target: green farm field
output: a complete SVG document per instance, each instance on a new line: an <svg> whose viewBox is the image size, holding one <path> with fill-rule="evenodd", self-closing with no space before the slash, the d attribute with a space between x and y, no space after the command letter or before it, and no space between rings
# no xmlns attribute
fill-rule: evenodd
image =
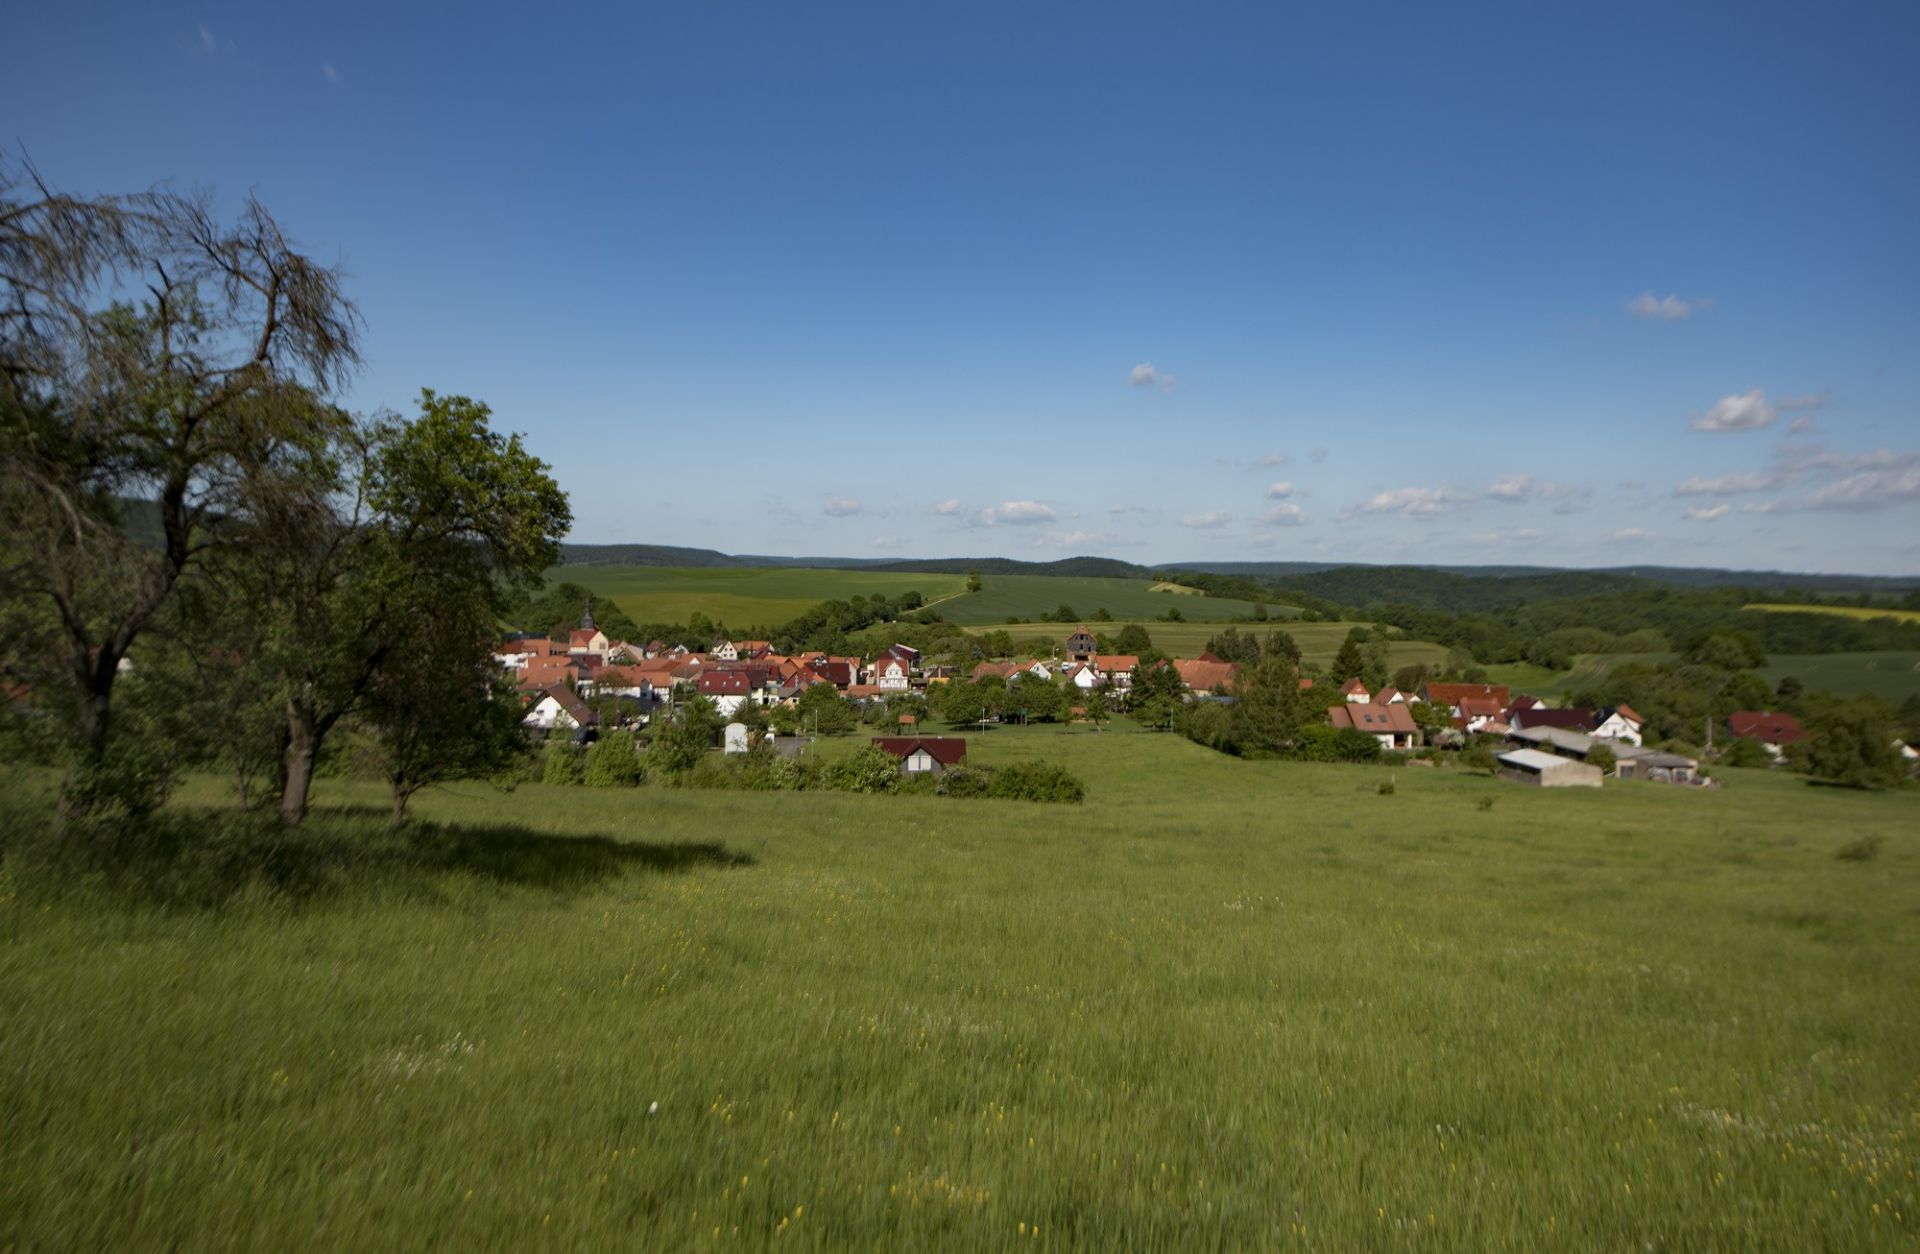
<svg viewBox="0 0 1920 1254"><path fill-rule="evenodd" d="M1752 603L1743 608L1750 610L1780 613L1811 613L1830 614L1862 620L1888 618L1903 622L1920 622L1920 611L1889 608L1770 603Z"/></svg>
<svg viewBox="0 0 1920 1254"><path fill-rule="evenodd" d="M1011 618L1026 623L1054 613L1063 603L1087 619L1103 608L1116 620L1153 619L1165 614L1169 608L1177 608L1188 621L1221 623L1253 615L1254 602L1196 595L1193 590L1145 580L990 574L983 576L983 590L942 603L939 611L952 622L965 626L1006 625ZM1276 618L1298 614L1293 607L1269 606L1269 613Z"/></svg>
<svg viewBox="0 0 1920 1254"><path fill-rule="evenodd" d="M1232 624L1238 630L1263 639L1270 630L1278 629L1287 631L1301 647L1304 662L1314 667L1330 664L1351 628L1370 625L1351 622L1305 622L1281 620L1264 623ZM1109 636L1129 625L1138 625L1148 632L1156 648L1173 657L1192 657L1204 650L1208 640L1228 626L1218 622L1170 622L1137 620L1132 624L1123 622L1085 624ZM1444 646L1422 641L1395 641L1389 647L1390 665L1395 668L1418 663L1443 664L1448 653ZM1017 639L1043 633L1057 638L1062 644L1072 628L1053 624L1041 624L1007 628Z"/></svg>
<svg viewBox="0 0 1920 1254"><path fill-rule="evenodd" d="M1894 706L1920 691L1920 650L1772 655L1758 673L1772 685L1789 675L1799 678L1808 689L1843 696L1876 695ZM1558 672L1524 663L1486 667L1490 680L1542 698L1561 698L1601 682L1617 667L1629 664L1656 665L1674 660L1672 653L1580 654L1571 670Z"/></svg>
<svg viewBox="0 0 1920 1254"><path fill-rule="evenodd" d="M560 566L549 572L549 580L575 582L609 598L638 623L687 622L695 612L732 628L771 627L787 622L821 601L879 594L892 597L918 590L929 602L965 591L964 575L907 574L853 570L789 568L675 568L602 565Z"/></svg>
<svg viewBox="0 0 1920 1254"><path fill-rule="evenodd" d="M1445 770L1244 762L1121 723L1110 730L1001 729L971 741L979 761L1047 757L1081 774L1090 799L1078 808L925 797L453 786L415 801L435 827L411 841L383 835L379 789L328 780L313 823L279 844L271 864L300 896L252 884L219 908L142 907L97 886L52 893L9 860L0 874L0 1232L17 1248L558 1247L1061 1248L1910 1249L1920 1213L1920 796L1816 789L1785 776L1736 772L1717 794L1631 784L1547 792ZM0 776L16 821L43 778ZM179 804L220 805L224 784L201 778ZM1835 857L1863 837L1882 842L1869 860Z"/></svg>

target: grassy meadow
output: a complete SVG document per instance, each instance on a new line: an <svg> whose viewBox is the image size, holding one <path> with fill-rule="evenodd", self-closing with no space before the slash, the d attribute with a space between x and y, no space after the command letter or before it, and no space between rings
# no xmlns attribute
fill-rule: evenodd
<svg viewBox="0 0 1920 1254"><path fill-rule="evenodd" d="M1894 706L1920 691L1920 650L1809 654L1773 654L1757 672L1771 685L1790 675L1799 678L1808 689L1844 696L1876 695ZM1657 665L1674 660L1673 653L1579 654L1571 671L1554 671L1525 662L1485 667L1491 682L1510 684L1515 691L1557 700L1602 682L1614 668L1629 664Z"/></svg>
<svg viewBox="0 0 1920 1254"><path fill-rule="evenodd" d="M1773 603L1753 603L1743 607L1749 610L1782 613L1812 613L1829 614L1861 620L1888 618L1903 622L1920 622L1920 611L1890 608Z"/></svg>
<svg viewBox="0 0 1920 1254"><path fill-rule="evenodd" d="M791 620L821 601L875 595L895 596L918 590L929 602L964 592L966 576L794 568L673 568L584 564L557 567L549 573L549 580L575 582L611 600L638 623L687 622L695 612L734 628L771 627Z"/></svg>
<svg viewBox="0 0 1920 1254"><path fill-rule="evenodd" d="M384 835L373 786L326 782L319 813L220 908L144 906L101 886L53 892L13 860L0 865L0 1241L16 1248L737 1246L1314 1248L1911 1249L1920 1215L1920 797L1815 789L1787 777L1737 772L1718 794L1618 783L1596 792L1534 790L1448 770L1242 762L1122 725L1109 730L1003 729L971 741L982 762L1042 756L1080 772L1091 793L1079 808L921 797L446 787L415 802L432 827L405 841ZM222 806L221 781L196 779L177 805ZM14 803L45 780L0 776ZM1871 837L1877 857L1835 856Z"/></svg>
<svg viewBox="0 0 1920 1254"><path fill-rule="evenodd" d="M1232 623L1239 630L1263 639L1272 629L1286 630L1301 647L1304 662L1312 666L1329 665L1352 627L1369 625L1350 622L1301 622L1294 620L1278 620L1265 623ZM1188 621L1175 623L1147 620L1132 620L1147 631L1156 647L1170 656L1193 657L1205 649L1208 640L1223 630L1227 623ZM1392 668L1425 662L1436 666L1445 662L1447 647L1425 641L1396 641L1388 648ZM1063 643L1073 627L1044 624L1031 627L1007 629L1018 638L1045 633L1056 637ZM1112 636L1130 624L1126 620L1109 623L1086 623L1089 627Z"/></svg>

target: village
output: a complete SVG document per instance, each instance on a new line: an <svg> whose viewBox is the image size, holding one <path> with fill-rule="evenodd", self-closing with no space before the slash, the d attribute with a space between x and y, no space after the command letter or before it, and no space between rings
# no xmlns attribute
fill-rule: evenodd
<svg viewBox="0 0 1920 1254"><path fill-rule="evenodd" d="M594 625L590 604L566 639L517 634L500 640L494 657L525 705L524 726L536 737L592 742L603 727L643 728L691 699L704 699L725 725L718 748L724 753L745 753L771 721L769 740L782 753L797 752L807 728L797 715L809 690L828 685L861 720L898 734L873 736L873 744L899 760L902 774L936 773L965 760L965 739L919 734L933 693L961 678L993 685L1047 686L1060 691L1063 722L1095 723L1111 712L1127 712L1144 664L1140 655L1101 653L1097 635L1082 626L1064 638L1057 657L978 661L963 678L953 666L924 664L918 649L895 643L871 659L812 651L783 656L766 640L716 640L705 653L655 639L644 644L611 638ZM1372 691L1357 677L1335 687L1321 717L1329 727L1371 736L1381 751L1431 766L1430 750L1496 744L1497 775L1539 787L1599 787L1606 776L1694 787L1718 786L1697 757L1660 750L1643 742L1644 719L1629 706L1567 709L1494 683L1426 682L1407 692L1388 684ZM1146 668L1174 676L1183 702L1234 702L1242 666L1203 652L1195 658L1153 659ZM1747 710L1730 713L1721 729L1727 739L1752 741L1775 763L1809 734L1790 713ZM979 727L1024 719L1024 712L980 710ZM1302 675L1299 689L1309 693L1325 681Z"/></svg>

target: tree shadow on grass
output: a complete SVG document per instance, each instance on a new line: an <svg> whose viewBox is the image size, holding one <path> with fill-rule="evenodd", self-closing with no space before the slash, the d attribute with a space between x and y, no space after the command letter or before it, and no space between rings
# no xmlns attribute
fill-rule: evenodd
<svg viewBox="0 0 1920 1254"><path fill-rule="evenodd" d="M139 831L118 833L109 856L71 844L63 848L47 841L8 849L7 856L27 877L53 887L80 882L141 903L174 908L214 909L242 898L290 904L363 896L443 901L458 895L461 880L569 896L631 874L674 874L753 866L756 860L716 842L651 842L555 834L511 824L412 823L392 828L383 809L352 807L315 811L303 825L289 830L271 816L225 809L178 806L146 820Z"/></svg>

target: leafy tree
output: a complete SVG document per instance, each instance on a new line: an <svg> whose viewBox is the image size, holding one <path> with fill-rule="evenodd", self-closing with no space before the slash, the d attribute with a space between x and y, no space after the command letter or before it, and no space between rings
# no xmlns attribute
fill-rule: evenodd
<svg viewBox="0 0 1920 1254"><path fill-rule="evenodd" d="M339 431L329 457L312 459L293 488L279 488L255 501L244 562L234 564L236 579L261 606L269 626L259 654L286 715L282 744L280 817L291 825L304 818L315 763L325 738L341 720L366 708L391 668L423 655L407 645L422 624L450 614L457 623L500 613L510 588L532 586L554 559L571 517L565 495L517 438L491 431L487 406L463 397L441 397L423 390L416 419L352 425ZM487 649L464 632L439 640L431 653L440 660Z"/></svg>
<svg viewBox="0 0 1920 1254"><path fill-rule="evenodd" d="M1096 610L1093 615L1093 621L1102 622L1104 623L1113 621L1113 617L1109 610L1104 607L1096 608Z"/></svg>
<svg viewBox="0 0 1920 1254"><path fill-rule="evenodd" d="M979 593L983 587L983 582L979 571L975 569L968 572L966 580L966 592L971 593Z"/></svg>
<svg viewBox="0 0 1920 1254"><path fill-rule="evenodd" d="M1797 710L1805 693L1804 683L1795 676L1789 675L1782 678L1775 690L1775 698L1782 709Z"/></svg>
<svg viewBox="0 0 1920 1254"><path fill-rule="evenodd" d="M1431 667L1423 662L1402 667L1395 671L1392 677L1393 685L1403 693L1414 694L1428 682L1432 673Z"/></svg>
<svg viewBox="0 0 1920 1254"><path fill-rule="evenodd" d="M1688 641L1682 651L1687 661L1721 670L1735 671L1765 666L1765 650L1759 640L1749 632L1734 630L1717 630L1703 633Z"/></svg>
<svg viewBox="0 0 1920 1254"><path fill-rule="evenodd" d="M1164 621L1177 623L1185 621L1185 617L1177 605L1170 605L1164 615L1161 616Z"/></svg>
<svg viewBox="0 0 1920 1254"><path fill-rule="evenodd" d="M1247 666L1255 666L1261 661L1262 653L1258 640L1250 633L1242 633L1233 627L1229 627L1209 638L1206 645L1206 650L1225 662L1237 663Z"/></svg>
<svg viewBox="0 0 1920 1254"><path fill-rule="evenodd" d="M1367 659L1364 650L1366 635L1363 629L1357 627L1350 630L1333 660L1330 676L1336 683L1344 683L1349 680L1362 677L1367 665Z"/></svg>
<svg viewBox="0 0 1920 1254"><path fill-rule="evenodd" d="M147 634L166 620L180 593L238 543L245 496L276 476L282 456L310 445L325 410L315 399L341 384L358 362L358 314L342 292L339 273L300 254L262 204L250 197L232 226L219 221L208 198L160 191L125 197L76 198L51 190L30 169L0 160L0 602L1 666L12 679L27 681L67 737L61 821L106 808L137 812L157 802L165 775L119 769L115 753L144 754L148 747L114 734L114 697L123 662Z"/></svg>
<svg viewBox="0 0 1920 1254"><path fill-rule="evenodd" d="M853 708L832 685L823 683L814 685L803 692L796 703L802 726L826 735L836 735L850 732L857 724L857 717Z"/></svg>
<svg viewBox="0 0 1920 1254"><path fill-rule="evenodd" d="M1149 727L1165 730L1172 727L1186 701L1186 689L1177 672L1170 663L1162 661L1151 665L1144 662L1135 670L1129 696L1130 707L1135 718Z"/></svg>
<svg viewBox="0 0 1920 1254"><path fill-rule="evenodd" d="M582 752L567 740L562 738L549 741L543 754L542 782L549 785L573 785L582 782L584 759Z"/></svg>
<svg viewBox="0 0 1920 1254"><path fill-rule="evenodd" d="M1275 657L1243 670L1230 713L1231 736L1238 752L1250 756L1278 756L1295 748L1308 712L1294 667L1284 657Z"/></svg>
<svg viewBox="0 0 1920 1254"><path fill-rule="evenodd" d="M604 735L586 751L582 783L590 787L611 788L636 787L645 777L634 734L626 731L614 731Z"/></svg>
<svg viewBox="0 0 1920 1254"><path fill-rule="evenodd" d="M1820 699L1807 723L1808 739L1793 747L1806 774L1819 781L1855 788L1881 788L1898 786L1904 778L1904 766L1894 745L1895 736L1889 710L1871 697L1848 701Z"/></svg>
<svg viewBox="0 0 1920 1254"><path fill-rule="evenodd" d="M1302 651L1294 637L1287 631L1278 628L1268 631L1264 647L1264 656L1283 658L1297 668L1302 661Z"/></svg>
<svg viewBox="0 0 1920 1254"><path fill-rule="evenodd" d="M1149 631L1139 624L1126 624L1114 638L1115 651L1123 655L1143 656L1153 651L1154 646Z"/></svg>
<svg viewBox="0 0 1920 1254"><path fill-rule="evenodd" d="M1617 757L1612 748L1604 743L1596 743L1590 749L1585 759L1586 764L1597 767L1604 773L1612 771L1617 764Z"/></svg>
<svg viewBox="0 0 1920 1254"><path fill-rule="evenodd" d="M450 647L435 652L409 647L398 650L369 692L365 715L391 795L391 822L402 823L410 797L426 786L451 780L486 778L506 770L525 750L527 742L522 723L522 708L516 693L493 668L485 635L475 647Z"/></svg>

